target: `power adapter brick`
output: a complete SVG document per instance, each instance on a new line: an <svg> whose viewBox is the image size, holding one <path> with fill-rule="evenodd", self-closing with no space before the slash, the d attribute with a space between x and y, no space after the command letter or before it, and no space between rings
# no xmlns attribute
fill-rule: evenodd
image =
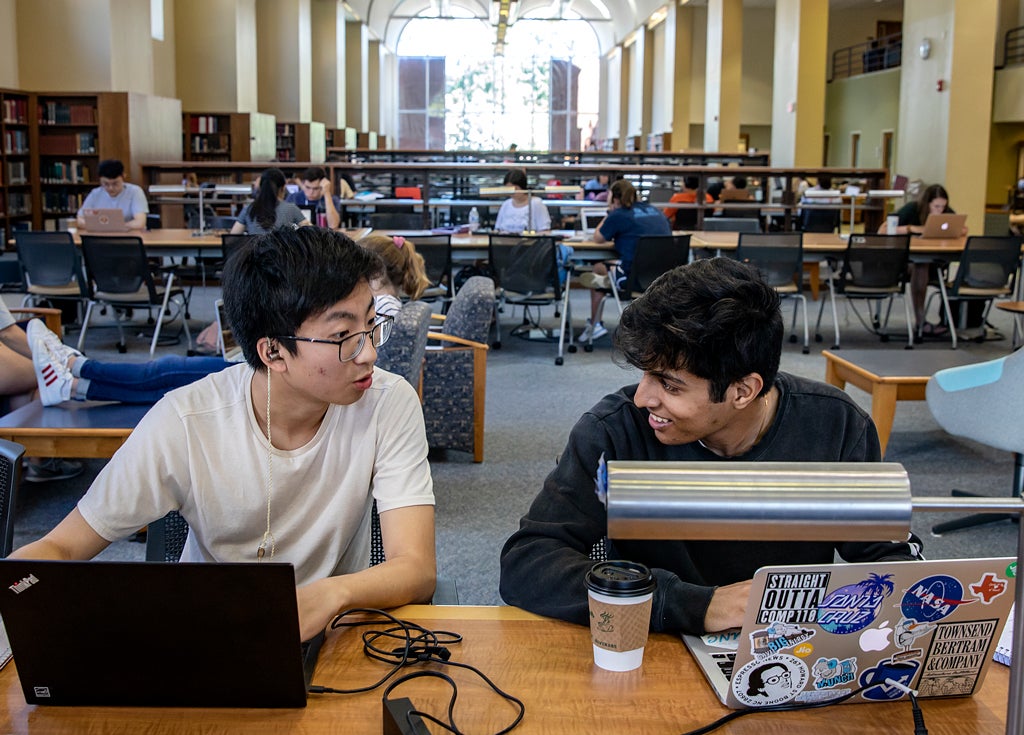
<svg viewBox="0 0 1024 735"><path fill-rule="evenodd" d="M408 715L415 709L409 698L398 698L383 701L383 735L431 735L420 715Z"/></svg>

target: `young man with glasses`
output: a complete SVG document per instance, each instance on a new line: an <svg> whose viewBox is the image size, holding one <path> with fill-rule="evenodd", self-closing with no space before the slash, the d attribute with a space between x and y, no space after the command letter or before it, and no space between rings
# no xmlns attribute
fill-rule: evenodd
<svg viewBox="0 0 1024 735"><path fill-rule="evenodd" d="M97 169L100 185L89 193L76 215L78 227L85 228L85 211L95 209L121 209L128 230L145 230L147 225L147 216L149 212L149 206L143 189L135 184L127 183L124 178L124 165L120 160L109 159L100 162Z"/></svg>
<svg viewBox="0 0 1024 735"><path fill-rule="evenodd" d="M299 190L290 194L286 200L309 212L309 220L315 225L337 229L340 225L341 220L340 211L340 198L333 195L333 188L332 183L324 168L319 166L313 166L306 169L299 177ZM343 190L348 188L343 179L341 182ZM350 198L352 192L349 191L346 198Z"/></svg>
<svg viewBox="0 0 1024 735"><path fill-rule="evenodd" d="M391 319L376 316L369 283L383 271L380 259L342 234L316 228L277 231L257 238L232 257L222 279L227 318L247 361L165 395L147 414L76 507L52 532L12 554L27 558L91 558L112 542L177 509L191 526L181 560L227 562L266 560L293 563L296 573L301 633L305 640L322 630L339 611L356 607L385 608L430 600L435 586L434 503L422 414L415 390L402 378L374 368L377 348L389 338ZM386 562L368 569L372 501L377 501Z"/></svg>

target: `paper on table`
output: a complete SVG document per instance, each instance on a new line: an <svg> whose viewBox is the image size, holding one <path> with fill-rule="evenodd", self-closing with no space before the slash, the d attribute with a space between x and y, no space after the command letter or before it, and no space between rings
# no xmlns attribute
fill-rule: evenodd
<svg viewBox="0 0 1024 735"><path fill-rule="evenodd" d="M1011 662L1014 612L1014 606L1011 606L1009 617L1004 627L1003 631L997 644L995 652L993 656L994 660L1009 666Z"/></svg>
<svg viewBox="0 0 1024 735"><path fill-rule="evenodd" d="M12 651L6 631L4 627L2 619L0 619L0 668L3 668L12 658Z"/></svg>

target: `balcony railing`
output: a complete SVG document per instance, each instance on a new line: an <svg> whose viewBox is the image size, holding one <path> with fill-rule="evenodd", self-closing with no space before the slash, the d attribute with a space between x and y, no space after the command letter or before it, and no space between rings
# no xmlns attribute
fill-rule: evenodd
<svg viewBox="0 0 1024 735"><path fill-rule="evenodd" d="M1017 64L1024 63L1024 26L1009 29L1006 34L1004 44L1004 66L1012 64Z"/></svg>
<svg viewBox="0 0 1024 735"><path fill-rule="evenodd" d="M901 63L902 47L902 34L898 33L834 51L832 59L832 80L899 67Z"/></svg>

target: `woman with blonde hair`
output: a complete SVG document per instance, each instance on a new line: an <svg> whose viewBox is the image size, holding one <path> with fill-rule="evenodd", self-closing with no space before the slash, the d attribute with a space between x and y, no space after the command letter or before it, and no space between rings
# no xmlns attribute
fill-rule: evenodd
<svg viewBox="0 0 1024 735"><path fill-rule="evenodd" d="M357 241L358 245L379 255L385 264L384 276L370 284L374 298L377 315L395 316L401 308L400 296L404 295L413 300L417 300L431 283L426 274L424 259L416 250L413 242L401 236L392 236L380 234L371 234Z"/></svg>

